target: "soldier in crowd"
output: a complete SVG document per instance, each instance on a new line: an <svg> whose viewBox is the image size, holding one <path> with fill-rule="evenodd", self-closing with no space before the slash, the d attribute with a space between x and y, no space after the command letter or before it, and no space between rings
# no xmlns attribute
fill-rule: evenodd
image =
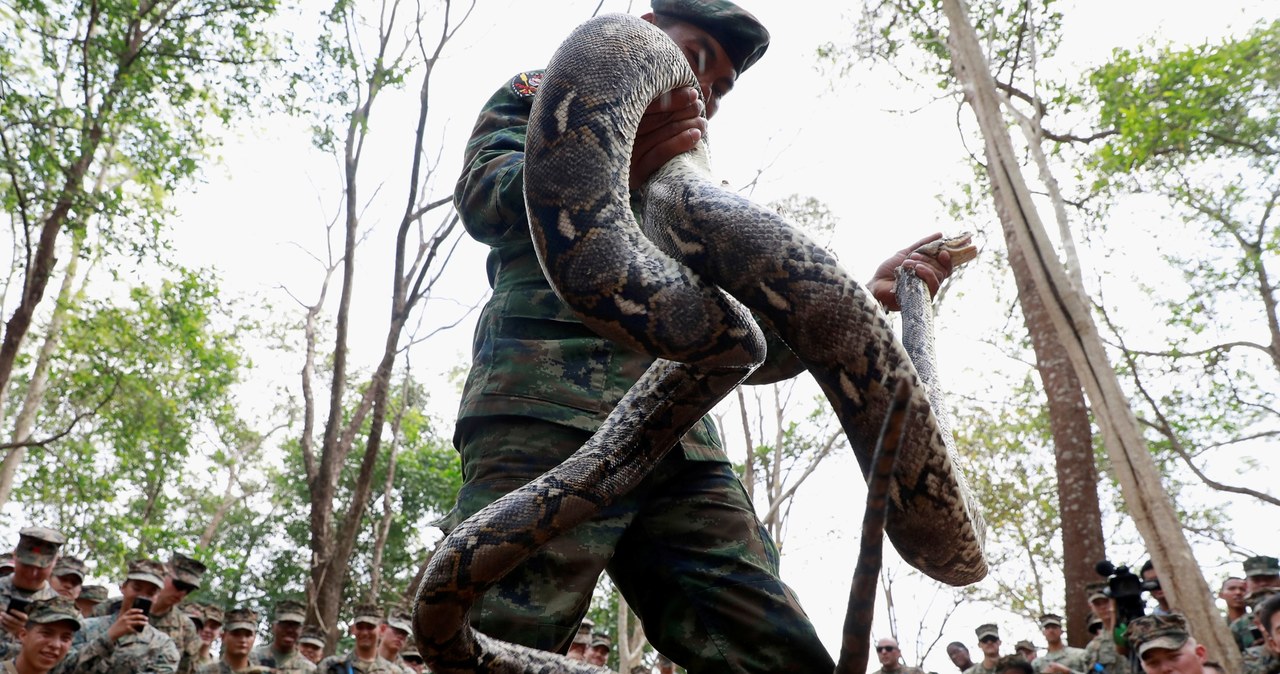
<svg viewBox="0 0 1280 674"><path fill-rule="evenodd" d="M199 655L196 661L197 666L208 664L215 661L211 654L212 644L221 637L224 618L224 611L220 606L209 604L200 604L199 607L203 616L203 620L199 630L201 645Z"/></svg>
<svg viewBox="0 0 1280 674"><path fill-rule="evenodd" d="M14 570L14 557L12 553L7 552L0 555L0 578L8 576L12 574Z"/></svg>
<svg viewBox="0 0 1280 674"><path fill-rule="evenodd" d="M379 655L384 659L394 664L405 673L410 671L400 654L412 632L412 614L400 607L393 607L388 613L379 627Z"/></svg>
<svg viewBox="0 0 1280 674"><path fill-rule="evenodd" d="M874 674L924 674L923 670L915 667L905 665L897 640L892 638L883 638L878 640L875 647L876 655L882 667Z"/></svg>
<svg viewBox="0 0 1280 674"><path fill-rule="evenodd" d="M1033 664L1020 655L1015 654L1004 656L999 658L995 666L995 670L996 674L1034 674Z"/></svg>
<svg viewBox="0 0 1280 674"><path fill-rule="evenodd" d="M1047 642L1046 653L1038 658L1032 665L1037 674L1084 674L1086 669L1085 660L1085 653L1083 649L1067 646L1063 641L1062 617L1056 614L1043 614L1038 619Z"/></svg>
<svg viewBox="0 0 1280 674"><path fill-rule="evenodd" d="M586 661L586 650L590 644L592 631L594 627L594 622L589 619L584 618L581 622L570 645L566 655L569 659L577 661Z"/></svg>
<svg viewBox="0 0 1280 674"><path fill-rule="evenodd" d="M974 665L971 659L967 645L957 641L947 644L946 651L949 658L962 674Z"/></svg>
<svg viewBox="0 0 1280 674"><path fill-rule="evenodd" d="M1159 586L1159 580L1157 571L1155 570L1153 560L1148 559L1141 568L1140 575L1144 582L1153 581L1156 583L1157 587L1149 592L1151 597L1157 601L1157 605L1152 611L1153 614L1158 615L1169 614L1170 608L1164 592Z"/></svg>
<svg viewBox="0 0 1280 674"><path fill-rule="evenodd" d="M297 650L308 660L314 664L319 663L322 658L325 645L326 637L325 633L319 627L308 625L303 628L297 644Z"/></svg>
<svg viewBox="0 0 1280 674"><path fill-rule="evenodd" d="M1130 651L1136 654L1146 674L1203 674L1203 665L1207 659L1206 649L1191 636L1184 616L1179 613L1145 615L1130 622L1126 634Z"/></svg>
<svg viewBox="0 0 1280 674"><path fill-rule="evenodd" d="M1251 595L1261 590L1268 588L1280 588L1280 561L1276 557L1264 556L1255 556L1244 560L1246 602ZM1230 629L1239 648L1243 651L1257 643L1252 631L1253 627L1251 618L1247 615L1242 615L1230 624Z"/></svg>
<svg viewBox="0 0 1280 674"><path fill-rule="evenodd" d="M606 667L609 654L611 650L611 638L606 634L597 632L592 635L592 639L585 653L585 662L589 664L601 667Z"/></svg>
<svg viewBox="0 0 1280 674"><path fill-rule="evenodd" d="M316 670L322 674L352 674L359 672L366 674L400 674L400 670L393 664L378 655L378 629L382 621L380 609L374 604L363 603L357 605L349 631L355 640L355 648L351 652L344 655L333 655L321 661Z"/></svg>
<svg viewBox="0 0 1280 674"><path fill-rule="evenodd" d="M306 605L301 602L291 599L284 599L275 604L271 643L262 645L252 651L252 659L254 664L270 667L280 674L295 674L315 671L315 664L300 653L296 648L305 620Z"/></svg>
<svg viewBox="0 0 1280 674"><path fill-rule="evenodd" d="M179 649L180 657L178 674L189 674L194 671L202 646L202 642L195 626L185 612L174 609L191 593L199 589L206 567L203 563L175 551L169 560L161 588L155 599L151 615L151 624L171 638Z"/></svg>
<svg viewBox="0 0 1280 674"><path fill-rule="evenodd" d="M415 645L411 642L403 648L400 654L405 665L412 673L419 674L425 671L425 662Z"/></svg>
<svg viewBox="0 0 1280 674"><path fill-rule="evenodd" d="M104 585L84 585L75 601L76 605L81 612L83 617L87 618L92 616L98 606L107 600L108 596L108 590Z"/></svg>
<svg viewBox="0 0 1280 674"><path fill-rule="evenodd" d="M1086 617L1086 622L1087 630L1091 638L1096 637L1101 631L1103 627L1103 621L1091 610Z"/></svg>
<svg viewBox="0 0 1280 674"><path fill-rule="evenodd" d="M1014 649L1015 654L1021 657L1029 663L1033 663L1037 656L1037 648L1034 643L1028 640L1020 640L1015 644Z"/></svg>
<svg viewBox="0 0 1280 674"><path fill-rule="evenodd" d="M151 625L148 619L148 611L163 584L167 570L164 565L149 559L140 559L129 563L127 575L121 587L123 596L113 613L87 619L82 630L77 634L76 645L79 649L77 674L176 674L180 658L178 649L171 638Z"/></svg>
<svg viewBox="0 0 1280 674"><path fill-rule="evenodd" d="M179 605L179 610L186 614L194 625L198 634L202 629L204 621L204 612L202 604L191 602L185 602Z"/></svg>
<svg viewBox="0 0 1280 674"><path fill-rule="evenodd" d="M1226 609L1226 620L1229 625L1245 615L1248 611L1244 600L1247 593L1245 578L1229 577L1223 583L1217 596L1224 601Z"/></svg>
<svg viewBox="0 0 1280 674"><path fill-rule="evenodd" d="M74 601L80 595L87 568L83 560L76 557L63 555L58 557L49 580L50 586L60 595Z"/></svg>
<svg viewBox="0 0 1280 674"><path fill-rule="evenodd" d="M1244 674L1280 674L1280 592L1272 592L1252 609L1262 635L1262 643L1247 649L1244 654Z"/></svg>
<svg viewBox="0 0 1280 674"><path fill-rule="evenodd" d="M60 596L48 583L60 548L65 542L65 538L57 531L42 527L28 527L20 530L18 543L14 550L14 572L0 579L0 634L0 642L16 643L25 628L28 617L26 612L31 603Z"/></svg>
<svg viewBox="0 0 1280 674"><path fill-rule="evenodd" d="M64 597L58 596L51 599L34 601L28 608L28 616L22 636L16 645L18 650L0 666L6 674L45 674L69 672L75 661L69 657L75 634L81 627L80 614L73 601Z"/></svg>
<svg viewBox="0 0 1280 674"><path fill-rule="evenodd" d="M983 660L965 669L964 674L995 674L995 666L1000 656L999 650L1002 642L999 636L998 627L993 624L982 624L975 631L979 643L979 647L983 654Z"/></svg>
<svg viewBox="0 0 1280 674"><path fill-rule="evenodd" d="M250 655L253 649L257 633L259 617L253 610L246 608L238 608L227 612L220 661L202 664L197 670L198 674L241 674L253 672L272 672L271 668L252 663Z"/></svg>
<svg viewBox="0 0 1280 674"><path fill-rule="evenodd" d="M1129 660L1118 653L1114 636L1116 614L1113 601L1107 593L1108 583L1104 581L1087 585L1086 592L1090 607L1101 623L1101 627L1096 635L1085 648L1085 670L1093 674L1129 674Z"/></svg>

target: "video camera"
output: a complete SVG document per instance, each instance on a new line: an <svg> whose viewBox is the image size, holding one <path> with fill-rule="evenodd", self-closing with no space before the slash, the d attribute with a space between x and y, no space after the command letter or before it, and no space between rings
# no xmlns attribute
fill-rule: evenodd
<svg viewBox="0 0 1280 674"><path fill-rule="evenodd" d="M1140 595L1144 592L1160 589L1159 581L1155 579L1145 581L1132 573L1126 565L1116 566L1108 560L1102 560L1095 565L1096 573L1108 579L1108 588L1106 592L1116 603L1118 624L1126 624L1136 618L1142 617L1145 613L1145 602Z"/></svg>

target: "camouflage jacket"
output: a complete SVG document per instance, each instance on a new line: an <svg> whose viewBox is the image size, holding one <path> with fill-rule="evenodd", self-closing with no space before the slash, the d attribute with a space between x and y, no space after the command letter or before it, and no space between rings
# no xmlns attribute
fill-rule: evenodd
<svg viewBox="0 0 1280 674"><path fill-rule="evenodd" d="M1107 630L1103 630L1085 647L1085 670L1094 674L1129 674L1129 668L1128 659L1117 652L1113 634Z"/></svg>
<svg viewBox="0 0 1280 674"><path fill-rule="evenodd" d="M1229 628L1239 648L1244 651L1255 645L1255 641L1252 630L1253 626L1249 615L1247 614L1229 624Z"/></svg>
<svg viewBox="0 0 1280 674"><path fill-rule="evenodd" d="M15 597L31 602L50 599L58 596L46 581L41 589L34 591L23 590L14 586L12 575L0 578L0 612L7 611L11 597ZM19 642L17 638L4 629L0 629L0 645L6 645L13 648L15 653Z"/></svg>
<svg viewBox="0 0 1280 674"><path fill-rule="evenodd" d="M76 635L74 645L79 648L78 663L75 671L79 674L176 674L180 657L176 646L171 638L148 623L140 633L126 635L113 642L107 636L107 632L116 619L116 614L86 619Z"/></svg>
<svg viewBox="0 0 1280 674"><path fill-rule="evenodd" d="M1243 656L1243 674L1275 674L1280 673L1280 657L1273 653L1264 645L1256 645L1245 650Z"/></svg>
<svg viewBox="0 0 1280 674"><path fill-rule="evenodd" d="M371 661L358 659L354 651L344 656L335 655L324 659L316 666L316 671L321 674L353 674L357 672L364 674L401 674L400 668L380 656Z"/></svg>
<svg viewBox="0 0 1280 674"><path fill-rule="evenodd" d="M925 674L925 672L920 668L903 665L901 665L896 668L891 670L885 670L883 667L872 674Z"/></svg>
<svg viewBox="0 0 1280 674"><path fill-rule="evenodd" d="M167 635L173 640L179 651L180 657L178 668L178 674L191 674L195 669L203 643L193 621L183 611L172 609L162 615L153 614L150 618L151 625Z"/></svg>
<svg viewBox="0 0 1280 674"><path fill-rule="evenodd" d="M983 660L980 660L967 669L962 674L995 674L994 666L989 669L984 666Z"/></svg>
<svg viewBox="0 0 1280 674"><path fill-rule="evenodd" d="M1035 672L1043 674L1045 667L1052 663L1060 663L1076 674L1083 674L1087 670L1085 649L1065 646L1057 651L1047 651L1038 657L1031 663Z"/></svg>
<svg viewBox="0 0 1280 674"><path fill-rule="evenodd" d="M306 658L297 650L285 655L275 652L270 644L263 644L253 649L250 655L250 661L254 664L270 667L279 674L290 674L309 673L316 671L316 665Z"/></svg>
<svg viewBox="0 0 1280 674"><path fill-rule="evenodd" d="M195 669L196 674L271 674L277 671L269 667L251 663L246 668L237 670L226 663L222 661L213 661L204 663Z"/></svg>

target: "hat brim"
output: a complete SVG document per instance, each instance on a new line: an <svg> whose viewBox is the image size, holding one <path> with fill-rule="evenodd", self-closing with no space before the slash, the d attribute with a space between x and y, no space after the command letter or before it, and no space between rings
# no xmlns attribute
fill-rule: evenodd
<svg viewBox="0 0 1280 674"><path fill-rule="evenodd" d="M388 620L387 624L393 628L404 632L407 634L412 634L413 630L411 624L402 620L395 619L391 620Z"/></svg>
<svg viewBox="0 0 1280 674"><path fill-rule="evenodd" d="M223 632L228 633L238 630L247 630L256 633L257 631L257 625L253 623L240 621L229 623L223 626Z"/></svg>
<svg viewBox="0 0 1280 674"><path fill-rule="evenodd" d="M360 624L362 623L377 626L381 625L381 618L376 616L357 616L352 620L353 624Z"/></svg>
<svg viewBox="0 0 1280 674"><path fill-rule="evenodd" d="M288 612L276 616L275 621L276 623L286 622L305 623L305 617L302 613Z"/></svg>
<svg viewBox="0 0 1280 674"><path fill-rule="evenodd" d="M990 637L999 640L1000 638L998 633L990 632L987 632L976 635L980 642L982 639Z"/></svg>
<svg viewBox="0 0 1280 674"><path fill-rule="evenodd" d="M305 637L298 639L297 644L306 644L318 647L323 648L325 644L323 640L311 637Z"/></svg>
<svg viewBox="0 0 1280 674"><path fill-rule="evenodd" d="M1138 653L1141 658L1148 652L1153 649L1160 648L1171 650L1176 650L1182 647L1188 641L1186 636L1181 637L1169 635L1155 638L1141 644L1138 648Z"/></svg>
<svg viewBox="0 0 1280 674"><path fill-rule="evenodd" d="M147 582L159 587L163 587L164 583L163 579L152 574L135 572L127 575L125 580L137 580Z"/></svg>

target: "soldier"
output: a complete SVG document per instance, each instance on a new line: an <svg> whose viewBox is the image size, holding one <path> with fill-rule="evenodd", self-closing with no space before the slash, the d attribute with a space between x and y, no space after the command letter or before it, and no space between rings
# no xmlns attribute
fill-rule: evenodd
<svg viewBox="0 0 1280 674"><path fill-rule="evenodd" d="M383 658L394 664L407 674L411 671L407 666L401 656L401 652L412 631L412 615L400 607L393 607L379 627L379 655Z"/></svg>
<svg viewBox="0 0 1280 674"><path fill-rule="evenodd" d="M87 571L85 563L77 557L64 555L58 558L49 581L52 588L60 595L74 601L81 594L84 577Z"/></svg>
<svg viewBox="0 0 1280 674"><path fill-rule="evenodd" d="M1086 585L1086 591L1088 600L1093 613L1097 616L1101 623L1098 633L1085 648L1085 669L1092 674L1129 674L1129 659L1119 654L1116 647L1115 626L1115 613L1114 604L1107 592L1109 585L1105 581Z"/></svg>
<svg viewBox="0 0 1280 674"><path fill-rule="evenodd" d="M1226 618L1228 625L1242 617L1247 613L1247 607L1244 600L1247 593L1245 578L1230 577L1223 582L1219 592L1218 597L1224 601L1226 608Z"/></svg>
<svg viewBox="0 0 1280 674"><path fill-rule="evenodd" d="M11 552L0 554L0 578L8 576L12 574L14 570L14 557Z"/></svg>
<svg viewBox="0 0 1280 674"><path fill-rule="evenodd" d="M606 570L624 595L641 599L631 606L648 624L662 626L647 635L655 648L690 670L735 670L747 672L830 671L835 665L791 591L779 578L777 549L756 517L708 415L684 436L638 490L617 500L602 513L551 541L479 599L470 620L483 634L558 653L568 647L601 573ZM454 437L466 478L453 511L439 523L447 532L488 503L555 466L581 447L653 360L592 334L553 293L541 270L532 244L522 190L526 126L542 73L530 70L516 76L487 101L467 146L464 171L456 186L455 205L470 236L491 247L487 265L493 292L476 328L473 364L463 391ZM770 34L756 18L727 0L652 0L653 12L642 16L672 37L688 58L703 95L690 86L664 93L647 110L632 148L631 187L636 188L669 159L694 148L727 91L766 51ZM900 262L913 267L932 289L951 272L949 259L938 262L900 251L878 269L869 286L874 297L896 309L892 271ZM798 374L803 367L783 349L771 348L770 363L750 381L764 383Z"/></svg>
<svg viewBox="0 0 1280 674"><path fill-rule="evenodd" d="M208 664L215 661L211 654L212 644L220 638L224 619L224 613L222 608L213 604L202 604L200 606L204 619L200 629L201 648L197 661L197 666Z"/></svg>
<svg viewBox="0 0 1280 674"><path fill-rule="evenodd" d="M924 674L923 670L905 664L896 639L890 638L881 638L875 646L876 655L882 667L873 674Z"/></svg>
<svg viewBox="0 0 1280 674"><path fill-rule="evenodd" d="M305 618L306 605L301 602L291 599L282 599L275 604L271 643L261 645L253 651L252 657L254 664L269 666L282 674L292 674L315 671L315 664L303 656L296 648Z"/></svg>
<svg viewBox="0 0 1280 674"><path fill-rule="evenodd" d="M362 603L357 605L349 631L355 640L355 649L346 655L333 655L321 661L315 669L322 674L352 674L359 672L366 674L401 674L398 667L378 655L378 629L381 623L380 611L375 604Z"/></svg>
<svg viewBox="0 0 1280 674"><path fill-rule="evenodd" d="M201 604L193 602L185 602L179 605L179 610L186 614L188 618L192 621L198 634L202 629L204 621L204 610Z"/></svg>
<svg viewBox="0 0 1280 674"><path fill-rule="evenodd" d="M996 674L1034 674L1033 666L1030 662L1020 655L1014 655L1002 656L997 662L995 668Z"/></svg>
<svg viewBox="0 0 1280 674"><path fill-rule="evenodd" d="M962 674L974 665L971 659L969 651L966 645L958 641L947 644L946 651L949 658Z"/></svg>
<svg viewBox="0 0 1280 674"><path fill-rule="evenodd" d="M1037 647L1030 640L1021 640L1016 643L1014 648L1015 654L1022 657L1026 662L1030 663L1034 662L1037 656Z"/></svg>
<svg viewBox="0 0 1280 674"><path fill-rule="evenodd" d="M979 643L979 647L984 656L982 662L971 665L963 674L995 674L995 666L1000 657L999 650L1001 643L997 626L993 624L982 624L975 630Z"/></svg>
<svg viewBox="0 0 1280 674"><path fill-rule="evenodd" d="M1036 674L1083 674L1087 668L1085 662L1085 653L1083 649L1067 646L1062 639L1062 617L1056 614L1043 614L1038 619L1047 642L1046 653L1032 664Z"/></svg>
<svg viewBox="0 0 1280 674"><path fill-rule="evenodd" d="M108 596L107 588L101 585L84 585L75 601L78 608L85 618L91 617L98 606L107 600Z"/></svg>
<svg viewBox="0 0 1280 674"><path fill-rule="evenodd" d="M69 657L75 634L81 627L80 615L72 600L58 596L52 599L38 600L30 605L23 635L17 644L18 651L0 667L7 674L44 674L68 672L75 661Z"/></svg>
<svg viewBox="0 0 1280 674"><path fill-rule="evenodd" d="M414 644L412 642L402 650L400 654L406 667L415 674L419 674L425 670L425 663L421 655Z"/></svg>
<svg viewBox="0 0 1280 674"><path fill-rule="evenodd" d="M1244 560L1246 602L1248 596L1263 588L1280 588L1280 560L1274 557L1264 556L1256 556ZM1252 631L1252 621L1248 615L1243 615L1230 624L1230 629L1237 644L1243 651L1257 643Z"/></svg>
<svg viewBox="0 0 1280 674"><path fill-rule="evenodd" d="M1254 608L1255 617L1262 634L1263 643L1246 650L1244 656L1244 674L1277 674L1280 670L1280 592L1273 592Z"/></svg>
<svg viewBox="0 0 1280 674"><path fill-rule="evenodd" d="M1207 660L1205 647L1201 645L1190 635L1184 615L1176 613L1150 615L1135 619L1129 623L1126 635L1131 653L1135 652L1146 674L1203 674L1203 663Z"/></svg>
<svg viewBox="0 0 1280 674"><path fill-rule="evenodd" d="M583 618L573 639L570 645L566 655L569 659L577 661L585 661L586 657L586 650L590 644L592 631L594 627L594 622L587 618Z"/></svg>
<svg viewBox="0 0 1280 674"><path fill-rule="evenodd" d="M326 634L316 626L309 625L303 628L301 635L298 640L298 651L308 660L313 663L319 663L322 658L325 645Z"/></svg>
<svg viewBox="0 0 1280 674"><path fill-rule="evenodd" d="M167 572L161 589L156 597L151 616L151 624L172 638L181 655L177 674L191 674L198 660L202 644L197 628L184 611L174 610L189 594L199 589L206 566L193 558L174 552L166 566Z"/></svg>
<svg viewBox="0 0 1280 674"><path fill-rule="evenodd" d="M585 654L585 662L599 667L606 667L608 658L611 650L611 639L607 634L601 633L594 633Z"/></svg>
<svg viewBox="0 0 1280 674"><path fill-rule="evenodd" d="M1156 615L1162 615L1170 613L1170 609L1167 598L1163 590L1159 584L1159 578L1152 559L1148 559L1141 568L1139 574L1144 582L1155 582L1155 588L1149 591L1151 597L1157 601L1157 605L1151 612Z"/></svg>
<svg viewBox="0 0 1280 674"><path fill-rule="evenodd" d="M121 587L122 597L115 612L87 619L82 630L77 635L75 644L79 649L77 674L132 674L142 672L149 674L176 674L180 657L177 647L169 636L152 626L148 619L148 613L163 584L167 571L164 565L149 559L140 559L129 563L127 575Z"/></svg>
<svg viewBox="0 0 1280 674"><path fill-rule="evenodd" d="M28 527L20 530L18 543L14 551L14 571L11 575L0 578L0 625L4 628L0 633L0 642L15 643L19 639L27 621L26 609L32 602L54 598L59 595L48 583L60 548L65 542L65 538L57 531L42 527Z"/></svg>
<svg viewBox="0 0 1280 674"><path fill-rule="evenodd" d="M226 613L226 623L223 638L223 643L220 661L203 664L197 669L198 674L238 674L268 672L274 671L269 667L251 662L250 656L256 639L259 617L253 610L245 608L237 608Z"/></svg>

